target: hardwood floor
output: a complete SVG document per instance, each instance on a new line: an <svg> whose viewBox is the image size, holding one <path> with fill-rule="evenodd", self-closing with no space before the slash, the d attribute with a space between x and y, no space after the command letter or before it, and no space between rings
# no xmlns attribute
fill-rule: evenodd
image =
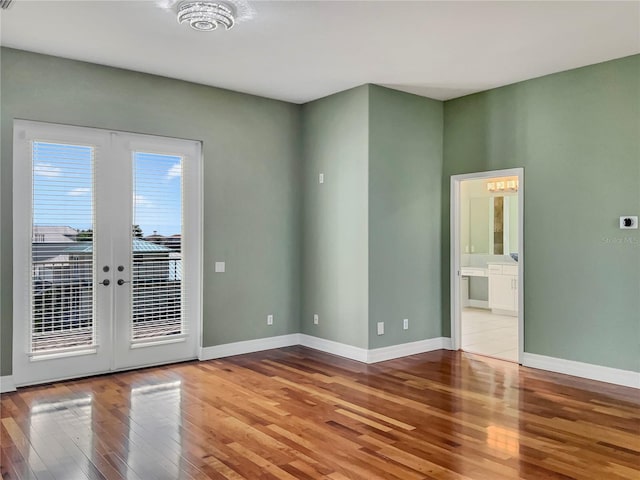
<svg viewBox="0 0 640 480"><path fill-rule="evenodd" d="M27 388L2 396L1 466L2 479L115 479L138 480L185 479L443 479L640 479L640 396L637 390L524 368L514 364L456 352L438 351L368 366L301 347L292 347L207 362L194 362Z"/></svg>

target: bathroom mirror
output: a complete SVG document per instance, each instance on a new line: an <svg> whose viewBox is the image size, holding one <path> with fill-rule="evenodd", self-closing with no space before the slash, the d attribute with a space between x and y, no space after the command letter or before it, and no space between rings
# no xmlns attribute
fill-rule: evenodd
<svg viewBox="0 0 640 480"><path fill-rule="evenodd" d="M463 208L462 215L462 225L461 234L463 242L464 253L491 255L506 255L518 252L518 203L517 194L469 198L468 208Z"/></svg>
<svg viewBox="0 0 640 480"><path fill-rule="evenodd" d="M482 254L490 254L490 238L489 234L490 216L490 198L486 197L484 198L471 198L469 202L469 242L469 253Z"/></svg>

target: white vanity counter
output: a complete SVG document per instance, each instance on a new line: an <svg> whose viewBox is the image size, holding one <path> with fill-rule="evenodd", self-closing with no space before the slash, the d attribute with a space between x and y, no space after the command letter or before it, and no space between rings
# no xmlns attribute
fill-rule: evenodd
<svg viewBox="0 0 640 480"><path fill-rule="evenodd" d="M487 277L489 272L487 268L473 267L461 267L460 275L462 276L481 277Z"/></svg>

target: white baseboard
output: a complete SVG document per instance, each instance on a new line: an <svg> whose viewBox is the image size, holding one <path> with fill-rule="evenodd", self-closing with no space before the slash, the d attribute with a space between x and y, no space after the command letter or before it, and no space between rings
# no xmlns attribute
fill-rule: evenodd
<svg viewBox="0 0 640 480"><path fill-rule="evenodd" d="M207 347L201 347L198 356L199 360L207 360L249 353L278 348L286 347L300 344L300 334L291 334L287 335L277 336L258 339L231 343Z"/></svg>
<svg viewBox="0 0 640 480"><path fill-rule="evenodd" d="M327 353L336 355L365 363L367 364L368 350L363 348L345 344L325 339L304 334L300 334L300 345Z"/></svg>
<svg viewBox="0 0 640 480"><path fill-rule="evenodd" d="M318 350L347 358L369 364L441 349L450 349L451 343L450 338L440 337L374 349L370 350L312 336L301 334L301 345Z"/></svg>
<svg viewBox="0 0 640 480"><path fill-rule="evenodd" d="M452 338L448 337L440 337L442 341L443 347L441 348L448 350L454 350L453 345Z"/></svg>
<svg viewBox="0 0 640 480"><path fill-rule="evenodd" d="M367 351L367 356L366 363L374 363L432 351L444 349L450 349L450 339L442 337L435 338L412 342L385 347L378 348Z"/></svg>
<svg viewBox="0 0 640 480"><path fill-rule="evenodd" d="M466 304L465 306L476 308L489 309L489 305L488 301L470 299L469 298L467 306Z"/></svg>
<svg viewBox="0 0 640 480"><path fill-rule="evenodd" d="M201 348L198 356L199 360L208 360L278 348L299 345L365 363L375 363L411 355L442 349L451 349L451 338L440 337L370 350L304 334L292 334L281 336L238 342Z"/></svg>
<svg viewBox="0 0 640 480"><path fill-rule="evenodd" d="M640 388L640 372L629 371L591 364L551 357L525 352L522 359L523 366L545 370L599 381L619 385L636 388Z"/></svg>
<svg viewBox="0 0 640 480"><path fill-rule="evenodd" d="M14 383L13 378L10 374L9 376L1 376L0 379L0 393L4 393L11 392L16 390L16 387Z"/></svg>

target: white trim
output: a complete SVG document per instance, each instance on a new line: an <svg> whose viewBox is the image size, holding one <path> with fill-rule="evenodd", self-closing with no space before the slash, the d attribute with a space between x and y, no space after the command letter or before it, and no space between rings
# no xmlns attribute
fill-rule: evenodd
<svg viewBox="0 0 640 480"><path fill-rule="evenodd" d="M243 354L251 353L278 348L292 346L300 344L299 334L284 335L231 343L207 347L199 348L198 359L202 361Z"/></svg>
<svg viewBox="0 0 640 480"><path fill-rule="evenodd" d="M94 355L98 352L98 347L94 348L74 349L70 351L66 351L49 353L39 353L41 352L31 353L27 354L31 362L46 361L54 359L69 357L73 357L87 355Z"/></svg>
<svg viewBox="0 0 640 480"><path fill-rule="evenodd" d="M385 347L368 350L366 363L375 363L417 354L444 349L448 349L451 343L449 338L444 337L433 338Z"/></svg>
<svg viewBox="0 0 640 480"><path fill-rule="evenodd" d="M468 300L468 304L467 306L474 308L480 308L484 309L489 310L488 301L480 300L470 299Z"/></svg>
<svg viewBox="0 0 640 480"><path fill-rule="evenodd" d="M594 380L619 385L640 389L640 372L636 372L580 362L524 352L522 359L523 366Z"/></svg>
<svg viewBox="0 0 640 480"><path fill-rule="evenodd" d="M6 393L16 391L16 387L13 380L13 376L11 375L7 375L9 376L1 376L0 379L0 393Z"/></svg>
<svg viewBox="0 0 640 480"><path fill-rule="evenodd" d="M230 343L214 346L201 348L198 357L200 361L251 353L278 348L298 345L357 361L369 364L441 349L451 349L451 338L441 337L368 350L363 348L308 335L304 334L290 334L280 336Z"/></svg>
<svg viewBox="0 0 640 480"><path fill-rule="evenodd" d="M129 349L134 349L150 347L178 343L187 342L187 334L180 334L182 335L177 335L172 338L164 340L146 341L142 340L132 341L131 340Z"/></svg>
<svg viewBox="0 0 640 480"><path fill-rule="evenodd" d="M365 363L367 363L368 354L368 350L363 348L337 342L317 337L304 334L300 334L300 344L303 346L324 352Z"/></svg>
<svg viewBox="0 0 640 480"><path fill-rule="evenodd" d="M524 352L524 186L524 168L517 168L452 175L450 181L450 304L451 326L451 346L453 350L459 349L461 344L461 326L460 319L461 315L459 299L461 295L459 282L458 282L461 260L460 249L456 247L460 242L460 183L465 180L469 180L505 176L517 176L519 181L518 196L518 251L519 257L518 264L518 363L522 363Z"/></svg>

